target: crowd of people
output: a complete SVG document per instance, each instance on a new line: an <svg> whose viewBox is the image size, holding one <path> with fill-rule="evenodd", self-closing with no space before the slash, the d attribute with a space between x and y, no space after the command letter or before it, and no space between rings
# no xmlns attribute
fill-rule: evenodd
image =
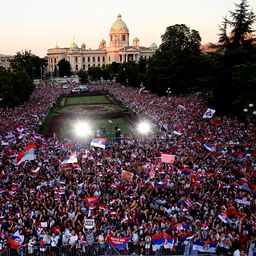
<svg viewBox="0 0 256 256"><path fill-rule="evenodd" d="M139 89L126 87L110 82L100 82L88 85L90 90L107 90L120 100L160 128L160 132L137 138L122 138L105 149L93 147L83 141L59 140L57 135L47 138L38 133L38 122L46 117L50 107L64 91L62 86L52 85L37 86L29 101L15 108L1 108L0 137L1 141L0 176L0 251L11 250L12 255L34 255L38 252L43 255L58 255L60 248L65 247L65 255L107 255L111 254L166 255L177 254L186 255L202 253L213 253L219 255L245 255L254 250L256 234L256 188L255 184L256 170L256 132L255 121L244 122L234 118L202 118L207 107L200 92L178 97L159 97L150 93L139 93ZM30 144L34 144L35 158L18 163L16 158ZM161 157L161 153L175 155L174 163L164 163ZM78 163L66 164L63 160L75 151ZM94 226L86 226L89 219Z"/></svg>

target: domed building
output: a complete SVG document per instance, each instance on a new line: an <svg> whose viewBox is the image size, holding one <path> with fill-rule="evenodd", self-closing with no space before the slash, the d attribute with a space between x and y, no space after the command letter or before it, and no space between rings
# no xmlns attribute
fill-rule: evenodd
<svg viewBox="0 0 256 256"><path fill-rule="evenodd" d="M138 62L140 58L147 59L151 57L157 49L157 45L154 43L148 47L141 46L139 39L135 37L131 46L129 43L129 31L128 27L124 21L123 22L122 17L119 13L116 20L112 25L110 29L109 36L109 43L108 47L106 42L103 38L99 44L99 48L94 50L90 49L86 49L85 43L81 43L81 48L79 48L77 43L73 41L69 47L63 48L58 47L52 48L47 50L48 64L48 73L54 73L58 68L58 62L63 58L70 62L71 68L71 72L75 73L82 69L83 70L87 70L93 66L97 66L101 67L104 65L114 63L112 62L122 63L130 61Z"/></svg>

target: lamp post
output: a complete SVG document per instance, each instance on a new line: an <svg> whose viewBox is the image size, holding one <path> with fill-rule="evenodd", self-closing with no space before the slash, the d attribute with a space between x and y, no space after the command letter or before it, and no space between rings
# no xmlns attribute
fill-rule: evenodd
<svg viewBox="0 0 256 256"><path fill-rule="evenodd" d="M166 91L168 99L171 93L170 87L169 86L167 90Z"/></svg>
<svg viewBox="0 0 256 256"><path fill-rule="evenodd" d="M254 105L253 103L249 103L247 108L246 106L243 110L243 111L246 116L247 121L250 122L252 117L256 117L256 109L253 109Z"/></svg>

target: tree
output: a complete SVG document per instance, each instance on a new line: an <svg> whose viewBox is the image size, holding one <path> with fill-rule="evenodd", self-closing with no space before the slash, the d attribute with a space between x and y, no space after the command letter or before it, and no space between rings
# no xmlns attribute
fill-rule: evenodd
<svg viewBox="0 0 256 256"><path fill-rule="evenodd" d="M252 10L249 10L249 6L247 2L247 0L241 0L240 4L235 4L236 9L234 11L230 11L231 19L232 20L227 20L227 22L230 26L232 28L231 33L230 42L231 40L231 47L234 48L246 47L246 48L252 44L253 38L251 37L250 36L253 31L252 28L253 23L256 21L256 17Z"/></svg>
<svg viewBox="0 0 256 256"><path fill-rule="evenodd" d="M12 70L17 71L25 70L30 77L31 79L35 79L42 78L43 74L43 70L47 67L47 61L45 58L41 58L31 53L31 51L25 50L26 51L17 52L17 53L14 57L14 59L10 61L10 65L12 69Z"/></svg>
<svg viewBox="0 0 256 256"><path fill-rule="evenodd" d="M64 58L60 60L57 65L58 65L59 69L59 76L62 77L66 76L70 76L71 70L71 66L69 62Z"/></svg>
<svg viewBox="0 0 256 256"><path fill-rule="evenodd" d="M13 106L18 105L18 104L27 100L33 91L35 86L25 70L18 71L14 72L1 68L0 69L0 93L1 103L5 106Z"/></svg>
<svg viewBox="0 0 256 256"><path fill-rule="evenodd" d="M252 77L255 76L255 68L251 63L256 63L256 48L253 44L254 39L251 33L253 32L252 28L253 24L256 20L256 18L252 10L250 10L246 0L240 0L240 4L235 4L235 10L230 12L230 19L225 17L224 21L220 27L219 42L221 43L216 55L220 60L219 65L222 69L217 71L215 75L216 79L216 83L213 92L213 98L214 106L218 111L220 113L238 115L241 111L239 110L250 97L250 94L255 96L255 83L252 83ZM231 31L231 33L228 37L227 32L228 27Z"/></svg>
<svg viewBox="0 0 256 256"><path fill-rule="evenodd" d="M88 82L88 72L83 70L81 70L78 72L78 76L81 84L87 84Z"/></svg>
<svg viewBox="0 0 256 256"><path fill-rule="evenodd" d="M93 66L94 67L90 67L88 70L88 75L91 81L92 80L99 80L101 79L103 74L102 69L103 68L99 67Z"/></svg>
<svg viewBox="0 0 256 256"><path fill-rule="evenodd" d="M200 70L201 64L204 58L201 54L200 47L201 38L198 31L189 28L183 24L176 24L176 25L167 27L165 34L162 35L162 43L159 48L151 58L149 62L146 74L146 84L148 84L151 91L162 95L166 94L167 88L171 88L172 92L182 92L192 88L198 84L198 79L205 75Z"/></svg>

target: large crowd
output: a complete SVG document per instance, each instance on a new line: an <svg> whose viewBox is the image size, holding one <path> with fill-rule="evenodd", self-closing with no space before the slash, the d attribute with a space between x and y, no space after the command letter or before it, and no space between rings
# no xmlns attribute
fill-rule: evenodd
<svg viewBox="0 0 256 256"><path fill-rule="evenodd" d="M0 251L11 250L12 255L35 255L37 247L41 254L58 255L59 248L65 247L66 255L106 255L120 253L124 254L157 255L212 253L220 255L247 255L249 247L255 246L256 232L256 188L255 184L256 170L256 129L254 120L244 122L238 119L225 117L201 118L207 108L201 92L178 97L159 97L150 93L144 93L135 88L126 87L110 82L101 82L88 85L91 90L107 90L132 109L152 121L161 131L157 134L153 134L136 139L130 138L121 139L105 149L94 148L87 143L67 139L59 140L58 136L46 137L38 134L38 123L45 118L50 108L64 90L60 85L38 85L29 101L15 108L1 108L0 138L1 142L0 175ZM18 164L16 159L20 152L34 142L36 159ZM65 165L62 161L73 152L77 153L78 163ZM162 163L161 153L176 155L175 160L172 164ZM87 219L94 220L93 228L86 228ZM128 178L122 175L124 171L134 174Z"/></svg>

